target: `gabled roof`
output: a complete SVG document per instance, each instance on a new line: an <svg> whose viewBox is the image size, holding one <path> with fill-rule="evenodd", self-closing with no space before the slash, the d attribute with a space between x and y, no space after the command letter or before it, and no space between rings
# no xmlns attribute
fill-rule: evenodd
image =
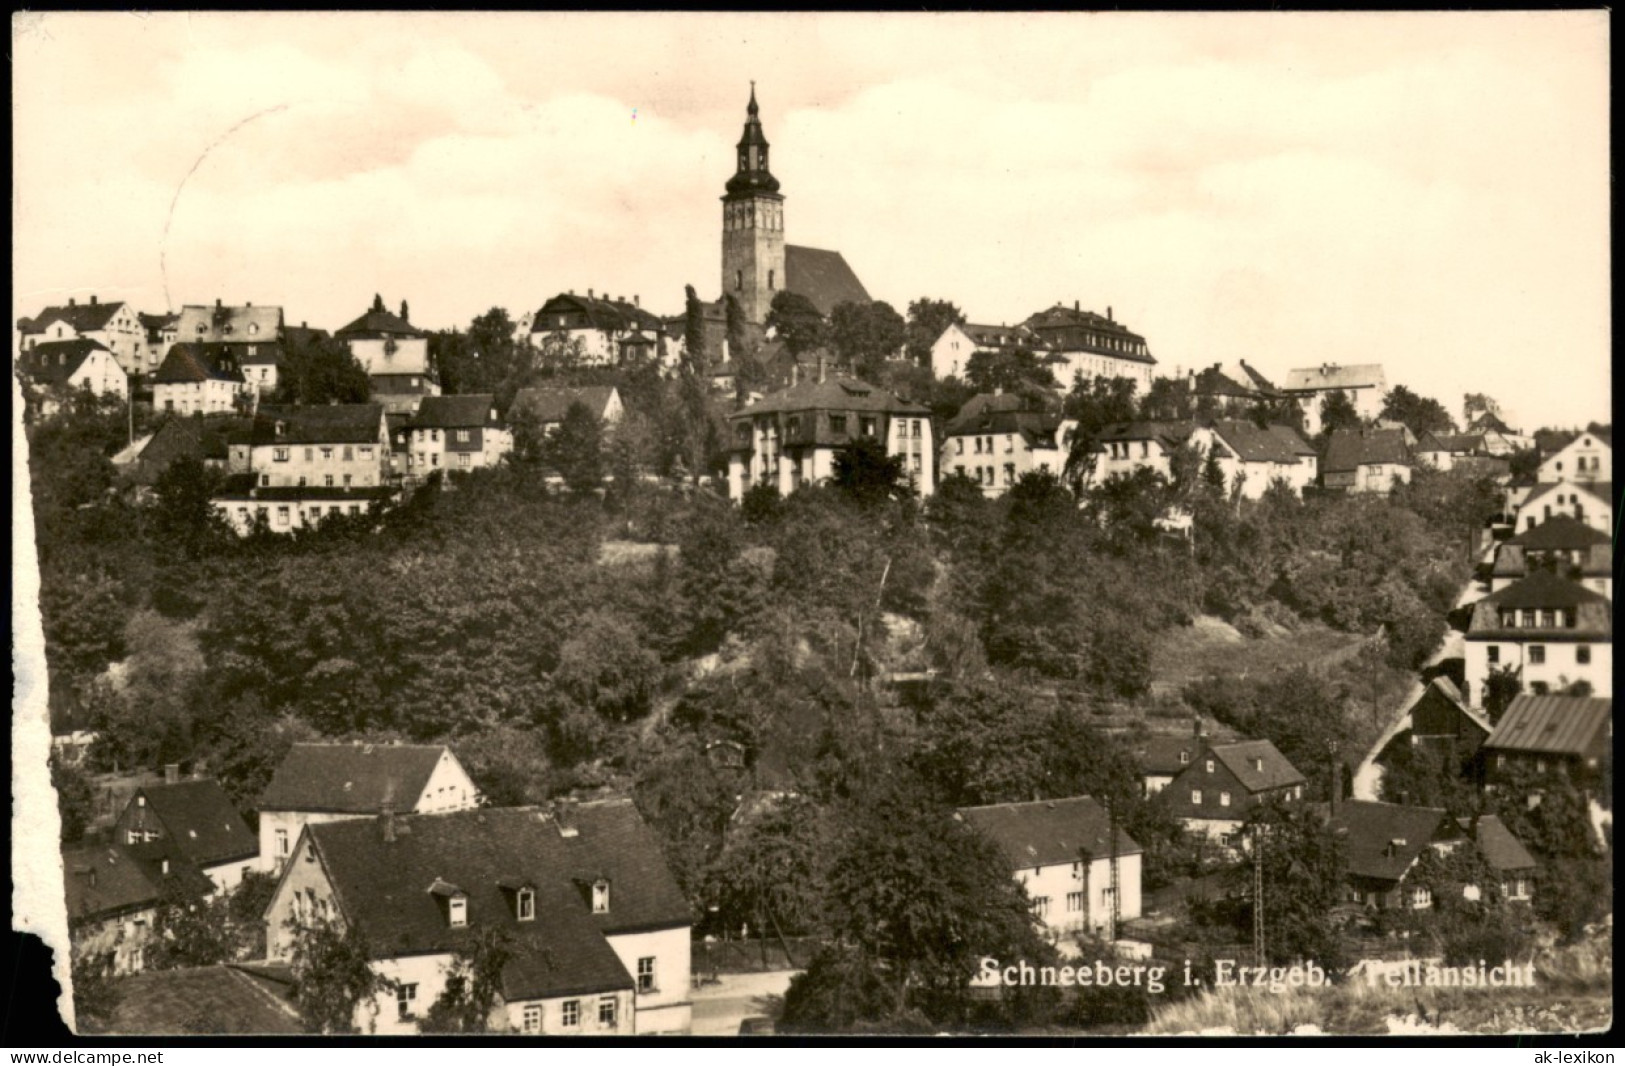
<svg viewBox="0 0 1625 1066"><path fill-rule="evenodd" d="M163 362L153 377L154 384L184 384L215 380L241 383L244 379L234 357L237 353L204 344L178 341L171 346Z"/></svg>
<svg viewBox="0 0 1625 1066"><path fill-rule="evenodd" d="M1381 364L1365 364L1344 366L1326 364L1316 367L1289 370L1280 388L1289 392L1350 389L1368 387L1385 388L1385 375Z"/></svg>
<svg viewBox="0 0 1625 1066"><path fill-rule="evenodd" d="M1503 873L1531 870L1537 867L1538 863L1515 835L1495 814L1484 814L1479 817L1475 839L1480 851L1486 862L1495 871ZM1457 818L1458 825L1465 831L1472 832L1472 818Z"/></svg>
<svg viewBox="0 0 1625 1066"><path fill-rule="evenodd" d="M415 338L426 337L425 333L397 315L385 310L371 310L336 331L335 337L344 340L353 339L387 337L404 337Z"/></svg>
<svg viewBox="0 0 1625 1066"><path fill-rule="evenodd" d="M1493 729L1493 725L1482 710L1470 707L1453 681L1448 677L1441 675L1432 680L1422 694L1404 713L1412 719L1412 731L1415 732L1414 717L1416 709L1428 700L1441 698L1487 736Z"/></svg>
<svg viewBox="0 0 1625 1066"><path fill-rule="evenodd" d="M1474 606L1467 632L1469 640L1564 641L1607 639L1611 636L1611 603L1607 598L1575 582L1545 570L1538 570L1516 583L1479 600ZM1525 610L1573 611L1575 626L1564 625L1537 627L1503 625L1502 610Z"/></svg>
<svg viewBox="0 0 1625 1066"><path fill-rule="evenodd" d="M182 308L177 325L177 341L201 343L269 343L281 340L283 309L275 306L217 306L189 305Z"/></svg>
<svg viewBox="0 0 1625 1066"><path fill-rule="evenodd" d="M1430 430L1423 433L1418 439L1416 450L1420 452L1445 452L1455 455L1466 455L1481 451L1484 447L1484 434L1471 432L1454 434L1438 433Z"/></svg>
<svg viewBox="0 0 1625 1066"><path fill-rule="evenodd" d="M345 916L365 930L376 958L457 950L484 928L498 928L508 935L514 956L503 972L503 996L511 1000L632 988L634 982L605 937L616 933L686 926L692 921L687 904L668 871L660 846L628 800L581 804L569 818L577 834L565 837L556 818L537 808L501 808L395 818L394 840L387 840L377 817L307 826ZM450 874L467 897L467 927L451 928L429 889ZM505 887L525 883L536 885L536 919L518 922ZM610 882L609 913L592 915L589 903L592 882L600 880Z"/></svg>
<svg viewBox="0 0 1625 1066"><path fill-rule="evenodd" d="M383 422L383 408L379 403L297 406L261 405L254 416L252 445L374 443L379 439ZM276 433L279 423L283 427L282 434Z"/></svg>
<svg viewBox="0 0 1625 1066"><path fill-rule="evenodd" d="M1057 446L1056 435L1063 421L1053 402L1037 408L1026 396L1011 394L978 394L965 403L945 427L944 434L949 437L975 433L1014 434L1019 433L1030 446L1052 448Z"/></svg>
<svg viewBox="0 0 1625 1066"><path fill-rule="evenodd" d="M213 966L143 972L116 979L117 1006L106 1030L111 1034L170 1035L228 1034L232 1035L293 1034L305 1032L294 1003L291 974L285 982L266 977L263 967Z"/></svg>
<svg viewBox="0 0 1625 1066"><path fill-rule="evenodd" d="M1362 429L1356 430L1337 430L1332 433L1328 442L1324 468L1327 473L1355 472L1362 465L1389 464L1410 465L1411 459L1404 432L1399 429Z"/></svg>
<svg viewBox="0 0 1625 1066"><path fill-rule="evenodd" d="M180 855L201 868L258 855L258 841L218 782L211 778L145 786L136 795L145 796L148 807L158 816Z"/></svg>
<svg viewBox="0 0 1625 1066"><path fill-rule="evenodd" d="M1590 482L1561 481L1537 483L1520 506L1520 511L1527 509L1548 495L1561 492L1566 493L1577 491L1585 492L1605 506L1612 507L1611 482L1595 481Z"/></svg>
<svg viewBox="0 0 1625 1066"><path fill-rule="evenodd" d="M1246 399L1255 399L1259 397L1259 391L1251 385L1240 382L1224 372L1221 366L1214 365L1193 374L1190 380L1190 384L1194 392L1201 395L1219 396Z"/></svg>
<svg viewBox="0 0 1625 1066"><path fill-rule="evenodd" d="M496 417L494 396L490 394L463 394L447 396L424 396L410 425L414 428L473 428L501 425L500 420Z"/></svg>
<svg viewBox="0 0 1625 1066"><path fill-rule="evenodd" d="M1166 452L1172 452L1185 443L1198 427L1194 422L1167 422L1137 421L1125 423L1118 423L1105 427L1097 438L1096 451L1101 452L1107 450L1101 445L1113 441L1150 441L1158 443Z"/></svg>
<svg viewBox="0 0 1625 1066"><path fill-rule="evenodd" d="M1276 437L1283 448L1291 452L1297 457L1318 457L1316 450L1307 442L1296 428L1282 424L1271 424L1268 429L1272 436Z"/></svg>
<svg viewBox="0 0 1625 1066"><path fill-rule="evenodd" d="M1558 550L1582 550L1593 545L1610 544L1612 539L1606 534L1568 515L1559 514L1509 539L1504 544L1521 546L1527 549L1539 551Z"/></svg>
<svg viewBox="0 0 1625 1066"><path fill-rule="evenodd" d="M871 302L870 296L840 252L786 244L785 249L785 275L784 288L807 298L821 314L827 317L838 304L849 302L863 304Z"/></svg>
<svg viewBox="0 0 1625 1066"><path fill-rule="evenodd" d="M959 809L956 816L997 844L1014 869L1043 866L1109 857L1111 852L1110 820L1104 807L1091 797L1084 796L1027 803L1011 803ZM1119 828L1117 832L1117 848L1119 856L1141 853L1141 847Z"/></svg>
<svg viewBox="0 0 1625 1066"><path fill-rule="evenodd" d="M319 340L326 339L330 336L326 330L318 328L312 328L303 324L299 325L284 325L283 330L283 340L289 347L305 347Z"/></svg>
<svg viewBox="0 0 1625 1066"><path fill-rule="evenodd" d="M602 421L607 417L611 401L618 391L612 386L590 386L578 388L548 387L519 389L510 410L510 417L518 417L521 413L541 423L562 422L569 408L576 403L581 403Z"/></svg>
<svg viewBox="0 0 1625 1066"><path fill-rule="evenodd" d="M1261 428L1249 421L1237 420L1217 420L1212 423L1212 429L1222 442L1243 462L1261 462L1291 465L1297 462L1301 453L1296 447L1288 443L1287 433L1296 439L1297 435L1290 427L1280 426ZM1275 433L1276 429L1284 430L1285 434Z"/></svg>
<svg viewBox="0 0 1625 1066"><path fill-rule="evenodd" d="M387 804L403 814L416 804L442 754L449 750L443 745L342 744L299 744L294 745L277 769L260 800L259 809L361 814L377 813Z"/></svg>
<svg viewBox="0 0 1625 1066"><path fill-rule="evenodd" d="M1478 604L1510 608L1554 608L1577 607L1583 604L1608 604L1607 598L1579 584L1543 570L1539 570L1513 585L1480 600Z"/></svg>
<svg viewBox="0 0 1625 1066"><path fill-rule="evenodd" d="M1589 751L1601 731L1610 726L1612 698L1543 695L1518 695L1508 706L1495 730L1484 744L1485 749L1576 756L1583 755Z"/></svg>
<svg viewBox="0 0 1625 1066"><path fill-rule="evenodd" d="M1249 384L1261 393L1268 395L1275 395L1278 391L1274 385L1262 374L1243 360L1238 364Z"/></svg>
<svg viewBox="0 0 1625 1066"><path fill-rule="evenodd" d="M1208 753L1219 760L1249 792L1255 794L1305 783L1304 777L1269 740L1250 740L1209 746Z"/></svg>
<svg viewBox="0 0 1625 1066"><path fill-rule="evenodd" d="M126 301L113 301L105 304L94 302L85 304L51 305L31 319L21 319L18 324L20 333L27 334L40 332L56 321L64 322L80 333L103 330L120 309L126 306Z"/></svg>
<svg viewBox="0 0 1625 1066"><path fill-rule="evenodd" d="M40 343L18 357L18 368L41 385L60 385L66 382L81 368L85 361L98 351L112 353L103 344L92 339L78 338L70 340Z"/></svg>
<svg viewBox="0 0 1625 1066"><path fill-rule="evenodd" d="M1037 343L1037 339L1021 326L1013 326L967 323L957 325L978 347L993 349L1014 348Z"/></svg>
<svg viewBox="0 0 1625 1066"><path fill-rule="evenodd" d="M853 377L840 376L829 378L822 382L810 380L767 395L758 402L732 413L730 417L736 420L766 413L817 410L877 412L892 414L929 415L929 408L900 398L888 391Z"/></svg>
<svg viewBox="0 0 1625 1066"><path fill-rule="evenodd" d="M560 328L548 321L548 316L563 313L582 313L588 320L588 328L611 332L618 332L644 329L662 333L666 324L661 317L643 309L636 303L606 297L584 296L573 293L561 293L549 299L533 317L532 334L549 334Z"/></svg>
<svg viewBox="0 0 1625 1066"><path fill-rule="evenodd" d="M1143 775L1175 776L1194 762L1198 755L1207 746L1207 737L1192 735L1181 736L1159 736L1148 739L1137 751L1139 771Z"/></svg>
<svg viewBox="0 0 1625 1066"><path fill-rule="evenodd" d="M115 843L84 843L64 848L62 853L68 918L73 923L154 906L162 896L166 878L174 877L187 892L201 896L213 891L213 883L181 857L168 840L134 846ZM166 859L169 863L169 873L162 870Z"/></svg>
<svg viewBox="0 0 1625 1066"><path fill-rule="evenodd" d="M1435 808L1415 807L1372 801L1349 800L1339 803L1328 824L1343 843L1346 868L1350 875L1374 880L1394 882L1401 880L1419 856L1433 841L1458 835L1446 811Z"/></svg>

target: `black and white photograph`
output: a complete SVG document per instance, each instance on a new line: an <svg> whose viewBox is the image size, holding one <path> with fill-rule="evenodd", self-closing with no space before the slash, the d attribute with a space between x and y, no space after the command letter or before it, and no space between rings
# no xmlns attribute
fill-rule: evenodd
<svg viewBox="0 0 1625 1066"><path fill-rule="evenodd" d="M1491 1038L1607 1033L1613 1021L1610 13L1605 10L1402 13L21 12L11 15L13 217L12 930L42 939L67 1040L580 1039L1107 1039L1156 1037Z"/></svg>

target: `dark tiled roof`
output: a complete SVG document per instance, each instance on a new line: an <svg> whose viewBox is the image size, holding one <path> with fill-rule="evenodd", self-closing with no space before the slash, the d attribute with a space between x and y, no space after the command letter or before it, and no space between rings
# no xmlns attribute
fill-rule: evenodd
<svg viewBox="0 0 1625 1066"><path fill-rule="evenodd" d="M1467 433L1451 434L1428 431L1422 434L1416 446L1416 451L1437 452L1446 452L1456 455L1468 455L1482 450L1484 446L1484 433Z"/></svg>
<svg viewBox="0 0 1625 1066"><path fill-rule="evenodd" d="M26 334L42 331L54 321L63 321L79 333L102 330L121 308L127 305L123 301L115 301L105 304L100 303L76 304L66 306L54 305L46 308L38 315L30 319L24 319L19 322L19 331Z"/></svg>
<svg viewBox="0 0 1625 1066"><path fill-rule="evenodd" d="M1611 603L1607 598L1577 583L1544 570L1538 570L1514 584L1478 601L1474 606L1467 633L1469 639L1501 639L1523 641L1566 641L1605 639L1611 636ZM1501 610L1568 610L1574 612L1575 626L1535 627L1502 625Z"/></svg>
<svg viewBox="0 0 1625 1066"><path fill-rule="evenodd" d="M257 446L276 444L324 444L373 443L379 439L383 422L383 405L369 404L338 404L303 406L283 406L261 405L254 418L253 444ZM284 426L284 432L279 436L275 428L279 422Z"/></svg>
<svg viewBox="0 0 1625 1066"><path fill-rule="evenodd" d="M1209 753L1220 760L1235 776L1242 785L1254 794L1305 783L1305 777L1267 740L1250 740L1209 746ZM1262 770L1258 764L1258 760L1262 760Z"/></svg>
<svg viewBox="0 0 1625 1066"><path fill-rule="evenodd" d="M185 890L199 896L213 892L213 884L177 852L172 842L168 840L138 845L87 843L62 849L68 919L76 922L154 906L161 897L166 877L177 878ZM168 875L162 870L166 859L170 865Z"/></svg>
<svg viewBox="0 0 1625 1066"><path fill-rule="evenodd" d="M1000 434L1021 434L1028 444L1039 447L1056 447L1056 437L1062 418L1056 410L1035 408L1026 397L1010 394L980 394L965 403L944 429L945 436L985 433Z"/></svg>
<svg viewBox="0 0 1625 1066"><path fill-rule="evenodd" d="M760 401L730 415L735 420L765 413L819 410L872 412L894 414L929 415L929 408L901 399L890 392L852 377L831 377L823 381L806 381L763 397Z"/></svg>
<svg viewBox="0 0 1625 1066"><path fill-rule="evenodd" d="M635 303L603 297L566 293L553 296L533 317L532 334L549 334L560 328L549 322L548 316L578 313L587 316L587 328L615 332L643 329L658 332L663 331L665 323L661 317L643 309Z"/></svg>
<svg viewBox="0 0 1625 1066"><path fill-rule="evenodd" d="M201 868L257 855L258 841L218 783L210 779L146 786L136 794L144 795L150 808L159 817L180 855Z"/></svg>
<svg viewBox="0 0 1625 1066"><path fill-rule="evenodd" d="M966 323L958 327L971 338L974 343L980 347L996 349L1011 348L1037 344L1037 339L1020 326L1012 326Z"/></svg>
<svg viewBox="0 0 1625 1066"><path fill-rule="evenodd" d="M283 323L283 309L273 306L211 306L189 305L182 308L177 325L178 340L186 342L213 343L272 343L280 340Z"/></svg>
<svg viewBox="0 0 1625 1066"><path fill-rule="evenodd" d="M379 337L400 336L418 338L427 335L399 316L384 310L371 310L335 332L335 337L343 340Z"/></svg>
<svg viewBox="0 0 1625 1066"><path fill-rule="evenodd" d="M1242 360L1239 365L1253 387L1263 394L1270 395L1275 395L1278 390L1264 375Z"/></svg>
<svg viewBox="0 0 1625 1066"><path fill-rule="evenodd" d="M602 420L606 416L611 399L616 395L614 386L590 386L579 388L526 388L518 391L510 411L511 418L522 414L540 423L562 422L571 405L580 402Z"/></svg>
<svg viewBox="0 0 1625 1066"><path fill-rule="evenodd" d="M1355 472L1361 465L1386 464L1411 465L1410 449L1406 442L1404 431L1399 429L1334 430L1328 442L1324 468L1327 473Z"/></svg>
<svg viewBox="0 0 1625 1066"><path fill-rule="evenodd" d="M319 811L337 813L376 813L387 803L403 814L416 804L441 756L449 750L441 745L295 744L279 766L260 801L259 810Z"/></svg>
<svg viewBox="0 0 1625 1066"><path fill-rule="evenodd" d="M1479 601L1479 605L1496 606L1510 608L1548 608L1577 607L1584 604L1607 604L1607 598L1582 586L1546 571L1537 571L1520 581Z"/></svg>
<svg viewBox="0 0 1625 1066"><path fill-rule="evenodd" d="M1583 755L1589 750L1602 730L1611 723L1611 698L1540 695L1518 695L1509 705L1496 728L1484 745L1486 749L1567 755Z"/></svg>
<svg viewBox="0 0 1625 1066"><path fill-rule="evenodd" d="M495 400L493 394L465 394L448 396L425 396L411 424L412 428L468 428L500 425L494 409Z"/></svg>
<svg viewBox="0 0 1625 1066"><path fill-rule="evenodd" d="M786 244L785 249L785 289L806 297L822 315L828 316L839 303L868 304L872 299L840 252Z"/></svg>
<svg viewBox="0 0 1625 1066"><path fill-rule="evenodd" d="M1284 426L1262 429L1252 422L1237 420L1217 420L1211 426L1222 442L1244 462L1263 462L1287 464L1296 464L1301 453L1287 442L1286 437L1273 431L1280 428L1295 437L1295 432Z"/></svg>
<svg viewBox="0 0 1625 1066"><path fill-rule="evenodd" d="M1044 350L1059 352L1082 351L1119 359L1155 365L1156 360L1147 352L1138 350L1144 343L1144 338L1112 319L1093 312L1058 304L1031 316L1021 325L1038 338L1038 346ZM1129 346L1128 351L1094 341L1092 337L1105 336L1114 341L1121 341Z"/></svg>
<svg viewBox="0 0 1625 1066"><path fill-rule="evenodd" d="M1257 390L1249 385L1241 383L1223 372L1220 366L1216 365L1194 373L1193 387L1196 394L1244 399L1256 399L1259 394Z"/></svg>
<svg viewBox="0 0 1625 1066"><path fill-rule="evenodd" d="M62 385L80 369L85 360L98 351L112 353L104 345L92 339L79 338L71 340L40 343L18 357L18 368L41 385Z"/></svg>
<svg viewBox="0 0 1625 1066"><path fill-rule="evenodd" d="M305 347L319 340L327 339L329 335L326 330L304 326L284 325L283 330L283 340L289 347Z"/></svg>
<svg viewBox="0 0 1625 1066"><path fill-rule="evenodd" d="M229 1035L293 1034L305 1031L292 999L292 985L270 981L248 967L220 965L205 967L142 972L116 980L117 1007L107 1029L110 1034L171 1035Z"/></svg>
<svg viewBox="0 0 1625 1066"><path fill-rule="evenodd" d="M1486 814L1479 817L1475 840L1483 857L1491 868L1502 873L1535 869L1538 864L1522 843L1496 815ZM1472 819L1464 817L1457 820L1461 828L1470 833L1472 829Z"/></svg>
<svg viewBox="0 0 1625 1066"><path fill-rule="evenodd" d="M1506 544L1519 546L1536 551L1559 550L1583 550L1594 545L1611 544L1611 538L1606 534L1568 515L1557 515L1507 540Z"/></svg>
<svg viewBox="0 0 1625 1066"><path fill-rule="evenodd" d="M1526 509L1549 494L1561 491L1565 492L1582 491L1592 496L1608 507L1612 507L1612 499L1611 482L1596 481L1592 482L1559 481L1538 483L1521 505L1520 510Z"/></svg>
<svg viewBox="0 0 1625 1066"><path fill-rule="evenodd" d="M180 384L202 382L210 379L241 383L244 379L233 357L236 353L220 347L188 342L178 342L172 345L153 379L155 384Z"/></svg>
<svg viewBox="0 0 1625 1066"><path fill-rule="evenodd" d="M961 819L997 844L1015 869L1079 861L1084 856L1094 859L1108 857L1111 851L1110 822L1104 806L1087 796L1028 803L1011 803L961 809L957 813ZM1140 853L1141 847L1119 828L1116 835L1119 856Z"/></svg>
<svg viewBox="0 0 1625 1066"><path fill-rule="evenodd" d="M1172 776L1181 772L1193 762L1207 743L1206 738L1191 735L1152 737L1137 751L1140 774Z"/></svg>
<svg viewBox="0 0 1625 1066"><path fill-rule="evenodd" d="M1106 427L1098 436L1095 451L1105 452L1104 443L1114 441L1155 441L1167 451L1172 452L1188 440L1197 427L1193 422L1162 422L1138 421L1126 423L1117 423Z"/></svg>
<svg viewBox="0 0 1625 1066"><path fill-rule="evenodd" d="M1449 817L1443 809L1416 807L1370 801L1349 800L1340 803L1330 819L1330 826L1343 842L1346 868L1351 875L1376 880L1398 882L1429 844L1442 836L1456 835L1449 827Z"/></svg>
<svg viewBox="0 0 1625 1066"><path fill-rule="evenodd" d="M1330 365L1290 370L1281 388L1288 392L1349 389L1363 387L1384 388L1385 378L1381 364L1364 364L1346 366Z"/></svg>
<svg viewBox="0 0 1625 1066"><path fill-rule="evenodd" d="M1272 424L1268 427L1270 433L1277 438L1283 448L1290 451L1297 457L1312 456L1319 455L1315 450L1294 427L1281 424Z"/></svg>

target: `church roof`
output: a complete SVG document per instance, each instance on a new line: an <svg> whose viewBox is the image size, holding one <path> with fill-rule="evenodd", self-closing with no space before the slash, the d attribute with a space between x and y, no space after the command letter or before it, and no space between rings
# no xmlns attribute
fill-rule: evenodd
<svg viewBox="0 0 1625 1066"><path fill-rule="evenodd" d="M759 110L754 94L753 82L747 110L747 119L737 148L741 162L749 163L748 150L752 148L760 149L761 166L749 165L739 168L726 184L726 190L730 197L755 194L776 194L780 186L767 167L766 151L769 147L759 117Z"/></svg>
<svg viewBox="0 0 1625 1066"><path fill-rule="evenodd" d="M846 302L867 303L872 299L840 252L786 244L785 249L785 288L808 299L822 315L829 316L836 305Z"/></svg>

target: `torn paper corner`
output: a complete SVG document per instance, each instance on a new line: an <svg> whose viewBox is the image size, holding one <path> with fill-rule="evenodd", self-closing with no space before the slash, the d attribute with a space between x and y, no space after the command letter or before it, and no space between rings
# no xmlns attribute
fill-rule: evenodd
<svg viewBox="0 0 1625 1066"><path fill-rule="evenodd" d="M40 582L28 466L28 446L22 423L23 399L19 380L12 375L13 448L12 649L13 664L12 767L12 925L15 930L39 935L53 951L53 973L62 991L57 1002L64 1022L75 1028L71 981L71 964L60 841L60 816L48 764L51 747L43 627L39 604Z"/></svg>

